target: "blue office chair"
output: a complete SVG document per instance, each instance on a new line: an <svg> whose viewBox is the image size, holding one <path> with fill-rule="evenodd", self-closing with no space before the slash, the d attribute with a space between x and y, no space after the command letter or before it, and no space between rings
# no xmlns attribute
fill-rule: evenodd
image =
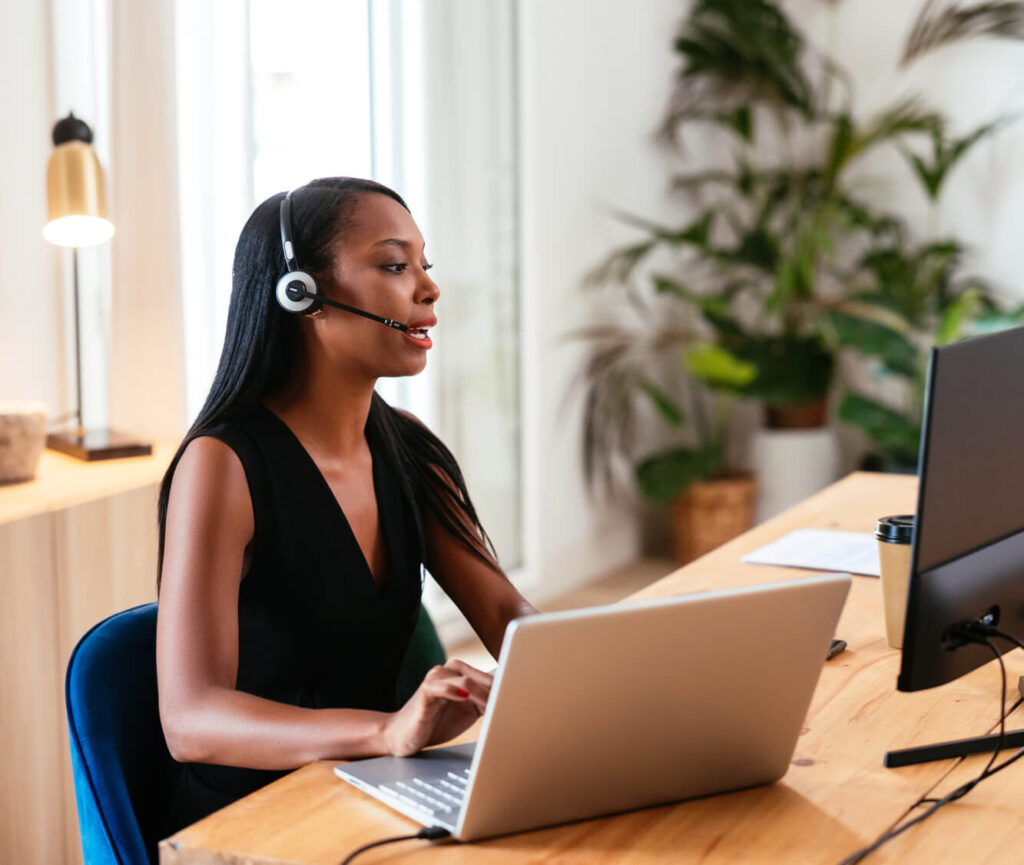
<svg viewBox="0 0 1024 865"><path fill-rule="evenodd" d="M84 860L87 865L139 865L158 862L157 842L177 829L167 825L165 817L180 769L167 750L159 719L155 654L157 603L151 603L117 613L100 622L82 637L69 659L65 688L71 755ZM412 694L431 666L445 662L445 654L429 615L422 609L399 675L399 691L405 696Z"/></svg>
<svg viewBox="0 0 1024 865"><path fill-rule="evenodd" d="M157 603L151 603L120 612L100 622L83 636L72 653L67 669L65 692L71 755L84 860L89 865L140 865L157 862L157 842L169 833L163 821L180 769L167 750L159 720L155 652Z"/></svg>

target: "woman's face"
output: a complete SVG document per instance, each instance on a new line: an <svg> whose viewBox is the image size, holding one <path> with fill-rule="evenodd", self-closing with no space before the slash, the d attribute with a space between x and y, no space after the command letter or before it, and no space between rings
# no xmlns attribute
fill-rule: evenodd
<svg viewBox="0 0 1024 865"><path fill-rule="evenodd" d="M357 201L352 216L353 223L343 238L334 244L331 274L320 283L326 297L411 326L410 331L404 332L344 310L323 306L323 315L306 319L312 324L313 350L324 355L329 364L371 377L413 375L423 370L431 343L428 331L413 335L413 328L431 328L437 322L433 307L441 293L426 271L431 267L424 253L424 240L410 213L385 194L366 193Z"/></svg>

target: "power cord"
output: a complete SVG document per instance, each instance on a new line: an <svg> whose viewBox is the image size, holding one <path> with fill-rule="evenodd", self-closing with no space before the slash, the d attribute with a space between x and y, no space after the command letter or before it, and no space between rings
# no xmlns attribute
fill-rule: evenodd
<svg viewBox="0 0 1024 865"><path fill-rule="evenodd" d="M391 837L369 843L353 851L342 861L340 865L349 865L358 855L373 848L392 843L409 840L437 840L449 837L451 833L446 829L438 826L426 827L416 834Z"/></svg>
<svg viewBox="0 0 1024 865"><path fill-rule="evenodd" d="M1012 756L995 766L995 762L1004 745L1006 717L1020 705L1023 700L1019 700L1006 710L1007 674L1001 654L989 637L1004 639L1023 649L1024 645L1020 640L986 625L978 625L973 627L963 635L967 641L985 645L992 651L1000 665L1001 675L1001 690L999 735L994 752L980 774L939 799L922 797L911 807L911 811L924 804L931 805L925 812L879 836L875 841L845 858L839 865L854 865L886 843L929 817L943 806L964 796L983 780L1001 771L1024 756L1024 748L1019 749Z"/></svg>

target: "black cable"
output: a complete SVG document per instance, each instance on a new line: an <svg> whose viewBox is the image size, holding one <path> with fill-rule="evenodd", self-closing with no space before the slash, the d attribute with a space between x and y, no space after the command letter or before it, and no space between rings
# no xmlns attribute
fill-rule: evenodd
<svg viewBox="0 0 1024 865"><path fill-rule="evenodd" d="M968 638L973 642L986 645L994 654L1000 666L1001 674L1000 730L995 749L989 761L979 775L938 799L934 799L923 797L913 804L909 810L916 808L925 803L931 803L929 808L922 814L880 835L874 842L845 858L839 865L855 865L884 844L926 819L943 806L964 796L983 780L1000 771L1024 756L1024 747L998 766L993 766L1004 744L1006 717L1020 704L1020 700L1007 711L1006 706L1007 674L1001 653L988 637L989 635L1009 640L1024 649L1024 643L992 628L983 628L983 634L977 633Z"/></svg>
<svg viewBox="0 0 1024 865"><path fill-rule="evenodd" d="M342 861L340 865L348 865L360 854L370 849L387 844L409 840L437 840L449 837L451 833L446 829L438 826L426 827L416 834L410 835L396 836L372 842L353 851Z"/></svg>

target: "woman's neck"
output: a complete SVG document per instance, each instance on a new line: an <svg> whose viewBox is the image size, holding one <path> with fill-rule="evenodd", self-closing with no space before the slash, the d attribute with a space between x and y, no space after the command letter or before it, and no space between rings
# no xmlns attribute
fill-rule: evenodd
<svg viewBox="0 0 1024 865"><path fill-rule="evenodd" d="M264 399L264 404L286 422L307 447L339 460L364 452L366 447L365 429L376 381L353 374L340 375L336 372L328 373L321 365L319 373L300 363L296 365L292 375L285 387Z"/></svg>

